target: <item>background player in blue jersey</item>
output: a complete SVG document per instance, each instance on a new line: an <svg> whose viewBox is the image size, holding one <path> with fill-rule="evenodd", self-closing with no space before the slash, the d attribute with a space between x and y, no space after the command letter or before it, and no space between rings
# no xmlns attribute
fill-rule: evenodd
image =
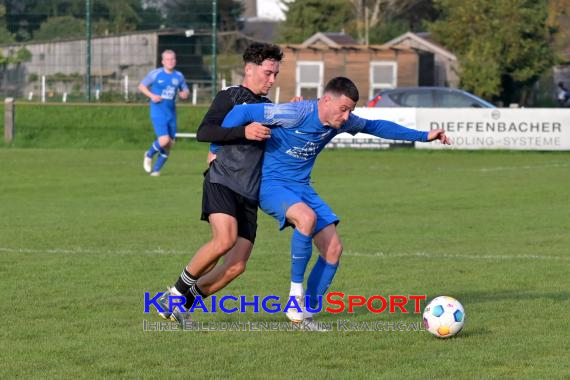
<svg viewBox="0 0 570 380"><path fill-rule="evenodd" d="M352 114L359 97L358 90L352 81L343 77L336 77L328 83L321 99L280 105L266 104L238 105L228 114L223 123L222 127L235 127L255 122L274 127L266 143L259 199L262 210L277 219L282 229L289 225L294 227L291 243L291 285L290 292L304 308L305 293L313 310L318 304L318 297L326 293L335 275L343 248L336 229L339 219L315 191L310 183L310 176L317 156L335 135L345 132L354 134L361 132L389 139L427 142L439 139L444 144L451 144L442 128L425 132L409 129L389 121L363 119ZM305 272L312 253L312 241L321 253L309 276L305 292L303 286ZM294 321L312 321L312 314L305 311L287 313L288 318Z"/></svg>
<svg viewBox="0 0 570 380"><path fill-rule="evenodd" d="M176 56L173 50L165 50L162 54L162 67L151 71L139 84L138 89L145 95L150 98L150 116L157 138L152 144L149 150L145 153L143 165L145 171L152 176L159 176L161 169L167 160L173 143L175 139L177 126L176 121L175 101L177 92L181 99L187 99L189 95L189 90L183 74L178 71L174 70L176 63ZM158 157L153 168L152 163L153 157L158 153Z"/></svg>

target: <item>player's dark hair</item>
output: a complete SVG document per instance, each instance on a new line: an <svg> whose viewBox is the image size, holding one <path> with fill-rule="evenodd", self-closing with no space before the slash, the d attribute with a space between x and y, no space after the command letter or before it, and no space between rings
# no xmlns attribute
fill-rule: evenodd
<svg viewBox="0 0 570 380"><path fill-rule="evenodd" d="M263 61L268 59L276 61L280 63L283 57L283 53L280 47L276 45L272 44L264 43L251 43L246 49L243 55L243 60L245 64L249 63L253 63L257 65L261 65Z"/></svg>
<svg viewBox="0 0 570 380"><path fill-rule="evenodd" d="M328 82L324 90L325 93L330 93L339 96L343 95L349 98L355 102L358 102L359 98L359 93L357 88L355 84L349 79L345 77L335 77Z"/></svg>

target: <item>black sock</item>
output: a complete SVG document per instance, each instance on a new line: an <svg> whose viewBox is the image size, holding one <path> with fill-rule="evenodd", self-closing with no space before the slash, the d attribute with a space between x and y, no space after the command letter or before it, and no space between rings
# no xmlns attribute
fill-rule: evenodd
<svg viewBox="0 0 570 380"><path fill-rule="evenodd" d="M198 278L192 275L184 268L179 278L175 284L175 288L183 295L188 292L188 291L196 282Z"/></svg>
<svg viewBox="0 0 570 380"><path fill-rule="evenodd" d="M186 299L186 302L184 306L186 310L189 310L193 305L195 300L198 295L202 297L202 299L206 298L207 297L199 288L197 284L197 283L193 284L190 288L184 295Z"/></svg>

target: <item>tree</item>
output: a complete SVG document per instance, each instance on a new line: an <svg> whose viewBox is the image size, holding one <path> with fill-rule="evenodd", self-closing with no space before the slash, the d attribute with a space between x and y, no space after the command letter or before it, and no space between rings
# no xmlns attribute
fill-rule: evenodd
<svg viewBox="0 0 570 380"><path fill-rule="evenodd" d="M403 21L387 21L389 22L384 22L369 29L369 44L382 44L391 40L409 31L410 31L409 25Z"/></svg>
<svg viewBox="0 0 570 380"><path fill-rule="evenodd" d="M287 18L281 30L282 40L289 42L300 42L316 32L321 31L339 31L343 30L364 43L367 25L368 24L369 43L383 43L409 30L419 31L423 29L425 20L433 20L437 14L437 10L433 7L433 0L335 0L326 2L314 0L296 0L292 2L281 0L282 4L289 9L286 13ZM368 15L368 23L365 21Z"/></svg>
<svg viewBox="0 0 570 380"><path fill-rule="evenodd" d="M13 42L14 38L13 36L8 30L5 23L4 19L6 12L6 10L5 6L0 4L0 43L9 43Z"/></svg>
<svg viewBox="0 0 570 380"><path fill-rule="evenodd" d="M31 60L32 56L31 52L24 47L22 47L15 52L15 55L11 50L7 56L4 56L1 48L0 51L0 65L4 70L8 64L21 64L19 63L27 62Z"/></svg>
<svg viewBox="0 0 570 380"><path fill-rule="evenodd" d="M136 30L138 25L141 20L140 15L142 12L142 6L140 0L123 0L119 1L113 0L98 0L93 2L93 13L92 18L94 22L94 30L96 35L105 35L111 33L119 33Z"/></svg>
<svg viewBox="0 0 570 380"><path fill-rule="evenodd" d="M288 5L288 9L286 12L286 21L282 24L280 32L282 40L291 43L300 43L312 35L318 32L339 32L347 29L354 25L355 17L354 10L350 3L346 0L330 0L326 1L314 0L296 0Z"/></svg>
<svg viewBox="0 0 570 380"><path fill-rule="evenodd" d="M528 91L544 71L553 66L554 55L549 43L551 31L547 24L547 0L472 0L465 2L450 0L436 0L436 5L442 13L442 18L429 26L435 38L458 56L461 68L461 86L479 96L501 100L505 105L515 101L525 104Z"/></svg>
<svg viewBox="0 0 570 380"><path fill-rule="evenodd" d="M567 49L570 44L570 0L552 0L549 2L548 13L548 24L556 33L551 42L553 48L558 55L558 60L567 60L569 57L561 57L560 54L563 50Z"/></svg>
<svg viewBox="0 0 570 380"><path fill-rule="evenodd" d="M164 17L159 8L149 5L142 8L139 14L140 18L140 22L138 23L137 30L148 30L159 29L164 23Z"/></svg>
<svg viewBox="0 0 570 380"><path fill-rule="evenodd" d="M366 13L368 13L369 43L383 43L399 35L408 31L423 31L425 26L424 21L433 21L437 15L437 11L434 7L433 0L349 0L355 10L356 18L356 28L359 39L363 41L364 39L366 23Z"/></svg>
<svg viewBox="0 0 570 380"><path fill-rule="evenodd" d="M46 35L53 34L57 37L61 37L55 22L59 20L65 23L64 28L77 29L78 20L85 23L85 0L4 0L6 11L5 19L9 32L14 35L16 41L27 41L35 37L40 28L49 28L48 32L43 31L39 34L42 40ZM92 0L92 17L94 34L118 33L137 29L141 20L141 16L144 12L141 0ZM51 18L59 18L55 21Z"/></svg>
<svg viewBox="0 0 570 380"><path fill-rule="evenodd" d="M187 0L170 0L161 4L165 14L165 25L168 27L176 27L199 30L210 30L212 23L212 0L194 0L190 7ZM240 0L217 0L217 23L219 31L234 31L238 30L238 20L241 16L243 8Z"/></svg>
<svg viewBox="0 0 570 380"><path fill-rule="evenodd" d="M39 40L49 40L66 38L81 37L85 36L85 21L71 16L58 16L49 18L41 24L39 30L34 33L34 39Z"/></svg>
<svg viewBox="0 0 570 380"><path fill-rule="evenodd" d="M6 13L5 18L7 27L10 33L14 36L14 40L18 42L30 40L33 30L38 29L40 25L47 17L39 12L35 12L36 7L42 6L42 2L39 0L29 0L25 1L17 0L4 0L4 5L6 9Z"/></svg>

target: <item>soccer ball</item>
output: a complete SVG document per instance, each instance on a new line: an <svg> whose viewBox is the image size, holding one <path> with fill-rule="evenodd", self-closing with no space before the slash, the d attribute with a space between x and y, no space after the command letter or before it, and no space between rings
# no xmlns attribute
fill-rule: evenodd
<svg viewBox="0 0 570 380"><path fill-rule="evenodd" d="M423 314L423 321L427 331L440 338L447 338L455 335L463 328L465 320L465 312L461 303L457 300L451 297L445 296L439 296L432 300L426 307Z"/></svg>

